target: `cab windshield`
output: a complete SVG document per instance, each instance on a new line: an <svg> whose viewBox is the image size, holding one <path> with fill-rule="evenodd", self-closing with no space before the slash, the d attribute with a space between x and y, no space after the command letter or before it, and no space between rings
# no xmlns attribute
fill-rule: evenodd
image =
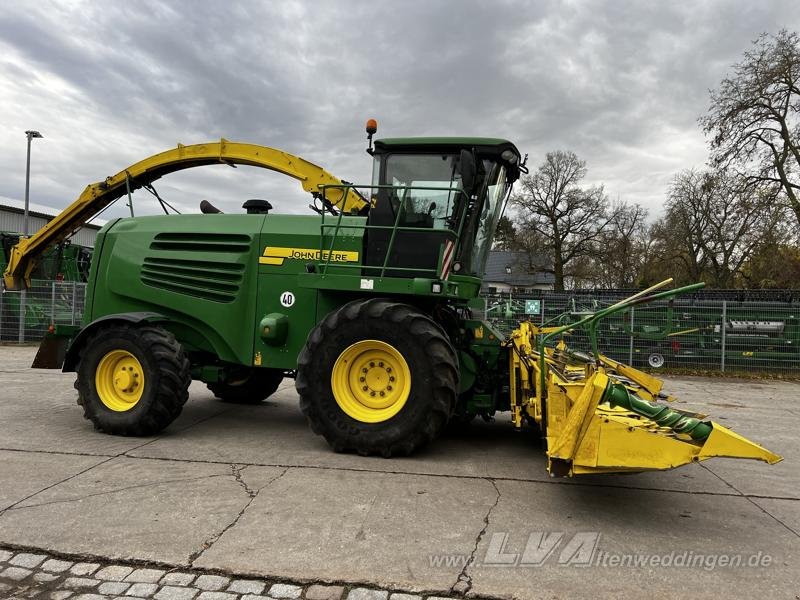
<svg viewBox="0 0 800 600"><path fill-rule="evenodd" d="M483 276L487 259L492 243L498 220L503 211L508 188L506 177L506 167L499 164L484 160L484 167L488 176L487 192L478 218L474 247L475 251L472 255L471 263L468 267L468 271L479 276Z"/></svg>
<svg viewBox="0 0 800 600"><path fill-rule="evenodd" d="M373 181L374 185L382 183L398 187L431 188L435 189L394 189L388 196L395 216L405 195L404 211L400 218L400 225L413 226L426 226L436 228L445 228L453 226L450 222L459 194L452 189L462 189L460 172L458 167L459 157L453 154L391 154L385 157L383 179L380 175L380 161L376 160Z"/></svg>
<svg viewBox="0 0 800 600"><path fill-rule="evenodd" d="M461 263L462 273L482 277L497 222L503 209L509 187L506 168L502 163L486 158L479 158L473 191L477 196L470 201L464 196L460 164L460 153L430 153L424 154L394 153L374 157L373 185L389 185L393 188L374 191L377 210L373 212L372 223L390 225L396 222L402 227L448 229L460 234L457 260ZM426 243L419 237L414 237L414 243L420 252ZM438 251L431 247L430 252L434 259ZM445 238L436 238L436 248Z"/></svg>

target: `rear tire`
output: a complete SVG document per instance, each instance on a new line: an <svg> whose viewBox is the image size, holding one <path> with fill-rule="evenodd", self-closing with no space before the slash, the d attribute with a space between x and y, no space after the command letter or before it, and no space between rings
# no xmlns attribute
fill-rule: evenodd
<svg viewBox="0 0 800 600"><path fill-rule="evenodd" d="M300 406L314 432L323 436L335 451L355 451L362 455L408 455L436 438L447 423L454 409L458 390L458 365L456 353L445 333L431 318L411 306L381 299L353 301L332 312L312 330L298 359L296 387L300 397Z"/></svg>
<svg viewBox="0 0 800 600"><path fill-rule="evenodd" d="M666 358L664 352L659 348L649 348L645 353L644 364L651 369L657 370L665 368L666 363Z"/></svg>
<svg viewBox="0 0 800 600"><path fill-rule="evenodd" d="M137 327L126 325L104 327L96 332L81 350L75 386L78 391L78 404L84 408L84 417L92 422L96 429L111 434L129 436L148 436L158 433L175 420L188 398L188 389L191 381L189 360L173 335L160 327L150 326Z"/></svg>
<svg viewBox="0 0 800 600"><path fill-rule="evenodd" d="M232 377L229 381L208 383L207 387L216 397L225 402L244 404L258 404L276 392L284 377L283 371L275 369L260 368L252 370L240 377Z"/></svg>

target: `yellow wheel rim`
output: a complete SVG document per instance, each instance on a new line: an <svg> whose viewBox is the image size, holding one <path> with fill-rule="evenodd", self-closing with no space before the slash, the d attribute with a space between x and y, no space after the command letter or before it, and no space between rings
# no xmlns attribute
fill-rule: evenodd
<svg viewBox="0 0 800 600"><path fill-rule="evenodd" d="M97 367L95 377L95 385L99 398L106 407L117 412L123 412L132 409L141 398L145 383L144 369L138 359L128 351L122 350L112 350L101 359Z"/></svg>
<svg viewBox="0 0 800 600"><path fill-rule="evenodd" d="M385 421L396 415L404 406L409 396L411 387L411 374L407 363L399 351L389 344L376 340L363 340L350 346L341 353L334 366L331 375L331 385L335 400L341 409L349 416L361 422L370 423L377 423Z"/></svg>

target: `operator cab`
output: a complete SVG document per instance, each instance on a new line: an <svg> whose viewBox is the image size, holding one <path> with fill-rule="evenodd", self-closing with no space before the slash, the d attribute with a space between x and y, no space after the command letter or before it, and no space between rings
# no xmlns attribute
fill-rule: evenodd
<svg viewBox="0 0 800 600"><path fill-rule="evenodd" d="M512 143L505 140L485 138L396 138L376 140L373 153L372 207L369 213L366 246L365 274L375 274L376 267L382 267L391 243L386 275L398 277L431 277L436 272L446 240L451 240L455 245L454 272L482 277L498 218L502 213L512 185L520 174L520 153Z"/></svg>

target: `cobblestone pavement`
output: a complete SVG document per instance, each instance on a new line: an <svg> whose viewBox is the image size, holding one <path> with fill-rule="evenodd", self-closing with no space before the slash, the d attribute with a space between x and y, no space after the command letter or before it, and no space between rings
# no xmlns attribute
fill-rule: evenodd
<svg viewBox="0 0 800 600"><path fill-rule="evenodd" d="M143 438L108 436L94 431L76 403L72 374L28 369L36 349L0 346L0 548L17 548L24 556L0 556L0 596L63 593L104 596L221 599L298 594L340 593L339 600L388 599L392 593L511 600L615 597L646 593L649 600L672 598L690 586L692 599L731 597L797 598L800 588L800 424L799 383L698 378L669 378L666 389L681 398L680 408L704 413L785 457L778 465L718 458L666 472L556 479L547 476L543 451L534 436L515 434L507 418L451 431L415 456L390 460L335 453L309 430L290 379L266 402L252 407L219 403L203 385L194 383L180 418L157 436ZM594 540L594 562L578 567L568 565L572 540ZM701 564L652 566L651 561L688 554L705 559ZM71 565L60 573L44 570L66 557L99 566ZM730 568L730 557L765 559L754 567ZM527 560L552 540L558 545L535 566ZM157 569L146 581L125 580L137 569ZM342 590L307 587L312 584L342 584ZM216 590L201 587L207 581L223 581Z"/></svg>
<svg viewBox="0 0 800 600"><path fill-rule="evenodd" d="M221 574L189 569L156 567L88 560L71 560L37 552L0 549L0 597L9 600L35 599L66 600L104 600L108 599L137 600L151 599L158 600L397 600L449 600L440 596L424 596L410 593L364 587L324 584L302 584Z"/></svg>

